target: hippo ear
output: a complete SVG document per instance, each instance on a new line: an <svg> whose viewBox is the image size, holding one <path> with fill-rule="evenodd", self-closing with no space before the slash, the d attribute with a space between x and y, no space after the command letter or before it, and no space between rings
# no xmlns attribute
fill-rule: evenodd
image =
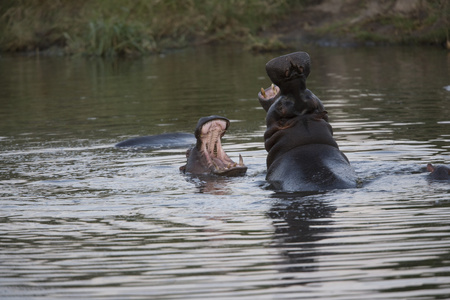
<svg viewBox="0 0 450 300"><path fill-rule="evenodd" d="M427 171L432 172L434 172L435 168L431 163L428 163L427 166Z"/></svg>

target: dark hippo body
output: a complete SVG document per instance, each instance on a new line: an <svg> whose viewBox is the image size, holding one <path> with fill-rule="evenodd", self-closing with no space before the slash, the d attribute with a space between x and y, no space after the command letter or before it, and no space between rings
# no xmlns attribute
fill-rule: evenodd
<svg viewBox="0 0 450 300"><path fill-rule="evenodd" d="M265 147L268 152L267 161L267 173L266 178L276 189L288 191L314 191L356 187L356 175L347 158L340 150L334 138L331 126L328 122L328 116L321 101L310 91L306 87L306 81L310 68L309 55L304 52L298 52L276 58L267 63L266 70L270 78L275 85L259 93L258 97L261 104L267 112L266 121L267 129L264 135Z"/></svg>
<svg viewBox="0 0 450 300"><path fill-rule="evenodd" d="M196 140L194 135L189 133L166 133L157 135L150 136L146 136L133 138L117 143L114 147L123 148L133 148L154 149L177 148L185 148L195 144Z"/></svg>
<svg viewBox="0 0 450 300"><path fill-rule="evenodd" d="M427 166L427 170L430 172L431 172L428 176L429 179L434 180L445 180L450 181L450 168L444 165L440 165L434 166L433 165L429 163Z"/></svg>
<svg viewBox="0 0 450 300"><path fill-rule="evenodd" d="M221 143L221 139L230 125L230 122L227 118L219 116L202 117L198 122L195 131L196 145L187 151L187 164L179 168L183 172L195 175L205 175L236 176L240 176L245 175L247 168L244 164L241 156L239 156L239 162L237 163L230 159L223 149Z"/></svg>

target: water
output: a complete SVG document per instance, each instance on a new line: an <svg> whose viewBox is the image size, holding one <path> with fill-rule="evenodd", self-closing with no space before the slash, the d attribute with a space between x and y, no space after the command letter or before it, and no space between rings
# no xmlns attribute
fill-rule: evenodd
<svg viewBox="0 0 450 300"><path fill-rule="evenodd" d="M427 181L425 163L450 163L450 93L442 88L450 84L450 56L439 49L417 48L307 48L313 63L308 86L324 103L339 144L358 173L359 188L312 194L286 194L273 192L265 187L264 112L255 97L259 89L270 85L263 65L277 54L255 55L233 49L212 47L195 49L138 59L110 60L40 57L0 57L0 298L5 299L384 299L446 299L450 293L450 183ZM193 132L198 118L214 113L233 120L223 142L225 150L235 161L240 153L249 169L246 177L205 179L185 177L177 168L185 163L184 149L164 149L149 151L125 151L113 148L113 144L131 137L170 132Z"/></svg>

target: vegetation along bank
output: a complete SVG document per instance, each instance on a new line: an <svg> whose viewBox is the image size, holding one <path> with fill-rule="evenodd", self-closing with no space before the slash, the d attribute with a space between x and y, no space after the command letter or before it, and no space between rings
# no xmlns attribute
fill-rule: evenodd
<svg viewBox="0 0 450 300"><path fill-rule="evenodd" d="M114 56L159 53L167 50L202 44L236 44L253 51L268 51L284 49L299 43L316 43L333 46L362 45L429 45L449 48L450 0L324 0L320 1L304 0L116 0L77 1L64 0L2 0L0 7L0 51L66 55Z"/></svg>

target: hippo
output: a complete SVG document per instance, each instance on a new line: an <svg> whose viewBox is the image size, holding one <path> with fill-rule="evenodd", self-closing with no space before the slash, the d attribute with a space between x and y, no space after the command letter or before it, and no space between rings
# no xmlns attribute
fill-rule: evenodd
<svg viewBox="0 0 450 300"><path fill-rule="evenodd" d="M184 148L189 146L194 145L196 140L194 135L190 133L176 132L174 133L165 133L156 135L148 136L137 137L125 140L116 144L115 147L119 148L144 149L152 150L156 149L179 148Z"/></svg>
<svg viewBox="0 0 450 300"><path fill-rule="evenodd" d="M427 169L430 173L431 172L428 176L429 179L434 180L450 180L450 168L444 165L440 165L434 166L430 163L428 163L427 165Z"/></svg>
<svg viewBox="0 0 450 300"><path fill-rule="evenodd" d="M310 56L305 52L295 52L270 60L266 65L266 72L273 83L269 88L261 89L258 95L259 102L267 113L266 118L267 129L264 134L265 148L268 153L266 161L267 167L266 179L276 190L291 191L316 191L356 187L356 175L347 158L339 149L338 145L334 139L332 128L328 121L328 114L319 98L306 88L306 80L310 72Z"/></svg>
<svg viewBox="0 0 450 300"><path fill-rule="evenodd" d="M221 139L230 125L230 121L224 117L214 115L212 116L200 118L197 124L195 131L196 145L189 149L186 154L187 160L186 165L180 167L180 171L190 174L197 175L205 174L209 175L232 176L240 176L245 175L247 168L244 164L242 156L239 154L239 162L237 163L230 159L223 149L221 143Z"/></svg>

